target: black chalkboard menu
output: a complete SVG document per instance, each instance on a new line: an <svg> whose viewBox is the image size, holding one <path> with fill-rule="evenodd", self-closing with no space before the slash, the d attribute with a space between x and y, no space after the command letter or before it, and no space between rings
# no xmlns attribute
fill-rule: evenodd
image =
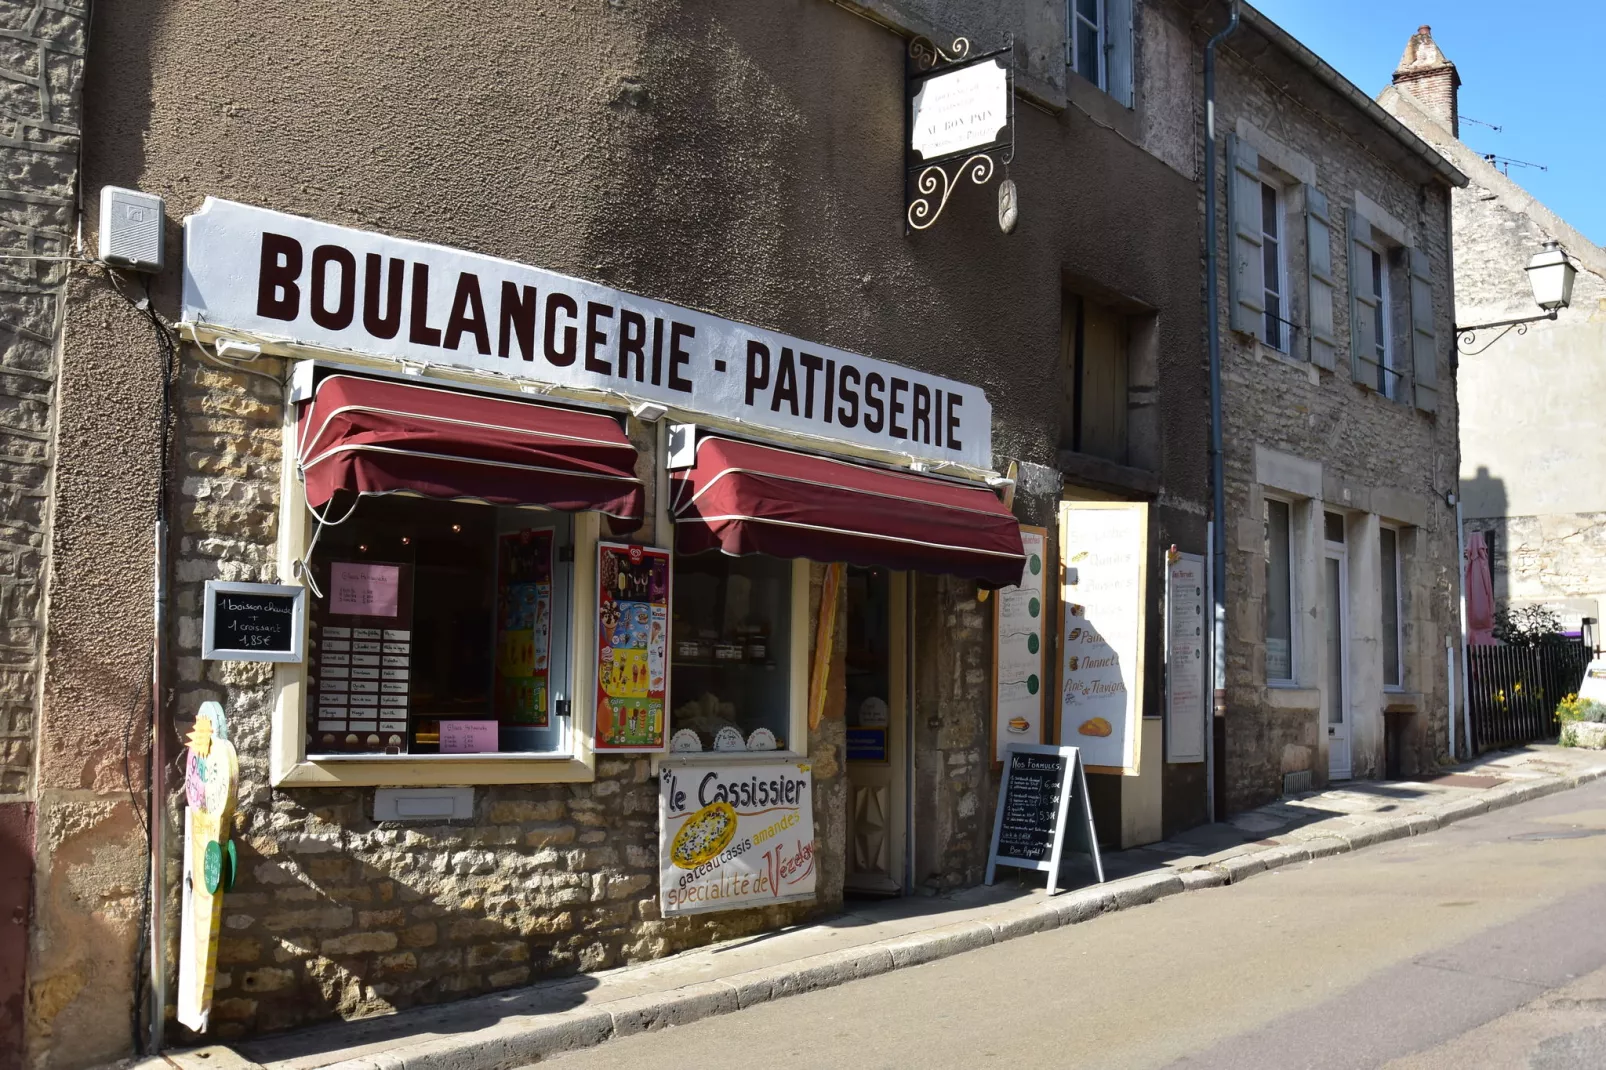
<svg viewBox="0 0 1606 1070"><path fill-rule="evenodd" d="M1053 852L1055 837L1059 831L1062 787L1068 759L1062 754L1037 754L1016 752L1009 753L996 853L1000 856L1035 862L1048 859Z"/></svg>
<svg viewBox="0 0 1606 1070"><path fill-rule="evenodd" d="M1067 837L1077 850L1090 854L1100 883L1104 878L1093 829L1091 810L1078 748L1030 744L1011 744L1005 754L986 882L992 885L999 864L1048 872L1048 892L1056 891ZM1073 798L1080 803L1073 813Z"/></svg>
<svg viewBox="0 0 1606 1070"><path fill-rule="evenodd" d="M306 588L274 583L228 583L221 580L209 580L206 585L206 602L201 619L201 656L211 661L300 661L306 618Z"/></svg>

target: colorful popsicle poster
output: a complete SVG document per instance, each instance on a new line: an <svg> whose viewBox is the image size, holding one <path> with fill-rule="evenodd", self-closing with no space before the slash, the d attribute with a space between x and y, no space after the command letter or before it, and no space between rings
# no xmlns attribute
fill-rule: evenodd
<svg viewBox="0 0 1606 1070"><path fill-rule="evenodd" d="M667 657L670 568L668 550L603 542L599 547L599 592L596 747L599 751L661 751L667 743Z"/></svg>
<svg viewBox="0 0 1606 1070"><path fill-rule="evenodd" d="M500 723L546 728L550 714L548 686L552 575L553 530L549 529L526 529L501 535L498 542L498 588L495 708Z"/></svg>

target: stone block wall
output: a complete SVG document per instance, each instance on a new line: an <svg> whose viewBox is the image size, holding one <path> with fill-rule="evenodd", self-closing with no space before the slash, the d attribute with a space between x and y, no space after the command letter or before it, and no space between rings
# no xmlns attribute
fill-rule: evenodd
<svg viewBox="0 0 1606 1070"><path fill-rule="evenodd" d="M0 12L0 252L9 257L41 257L0 261L0 798L31 791L37 724L40 646L57 338L62 294L69 264L47 258L73 255L86 5L62 0L8 3Z"/></svg>
<svg viewBox="0 0 1606 1070"><path fill-rule="evenodd" d="M1355 517L1368 513L1414 525L1402 542L1406 691L1421 698L1405 732L1412 759L1427 768L1448 759L1444 636L1457 630L1457 553L1453 514L1444 497L1456 487L1458 455L1449 238L1449 190L1422 175L1408 176L1326 120L1319 110L1354 107L1311 84L1288 93L1227 45L1222 52L1216 119L1219 131L1233 130L1241 116L1286 149L1310 161L1331 208L1337 370L1320 370L1303 358L1301 330L1287 356L1229 329L1228 307L1222 302L1223 397L1226 439L1228 609L1226 775L1228 812L1259 805L1282 795L1285 774L1310 771L1318 787L1327 780L1326 743L1311 683L1287 692L1265 686L1265 551L1257 450L1273 450L1319 466L1307 516L1316 529L1304 546L1317 563L1303 578L1307 592L1295 626L1318 635L1322 505L1351 515L1351 538L1358 537ZM1350 366L1349 237L1342 209L1354 205L1357 190L1407 226L1432 267L1438 350L1438 410L1428 414L1353 383ZM1355 777L1383 776L1381 678L1351 672L1351 683L1363 703L1372 701L1375 738L1364 736L1352 745ZM1377 609L1376 595L1355 597L1356 558L1351 553L1351 658L1380 666L1378 621L1358 619L1360 608ZM1295 323L1305 324L1303 223L1293 224L1288 275ZM1220 294L1225 295L1232 253L1223 209L1218 234L1221 252ZM1230 168L1217 159L1223 197ZM1359 712L1351 699L1352 738ZM1375 539L1376 520L1360 530Z"/></svg>

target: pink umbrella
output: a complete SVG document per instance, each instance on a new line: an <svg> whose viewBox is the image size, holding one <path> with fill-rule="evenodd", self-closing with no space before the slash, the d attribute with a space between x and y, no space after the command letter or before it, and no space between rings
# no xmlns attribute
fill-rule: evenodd
<svg viewBox="0 0 1606 1070"><path fill-rule="evenodd" d="M1493 634L1495 603L1487 544L1483 532L1474 532L1468 538L1466 550L1466 564L1465 589L1468 635L1470 645L1493 645L1495 641Z"/></svg>

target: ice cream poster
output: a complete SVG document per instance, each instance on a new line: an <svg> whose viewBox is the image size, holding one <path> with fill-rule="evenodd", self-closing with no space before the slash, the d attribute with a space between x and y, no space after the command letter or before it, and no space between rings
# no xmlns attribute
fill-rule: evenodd
<svg viewBox="0 0 1606 1070"><path fill-rule="evenodd" d="M599 545L599 570L596 750L601 751L661 751L666 745L668 608L670 593L670 559L668 550L634 545L603 543Z"/></svg>
<svg viewBox="0 0 1606 1070"><path fill-rule="evenodd" d="M1088 772L1136 775L1138 770L1139 719L1142 713L1144 605L1148 536L1146 503L1062 502L1060 506L1060 556L1059 745L1079 747Z"/></svg>
<svg viewBox="0 0 1606 1070"><path fill-rule="evenodd" d="M553 531L549 529L527 529L500 535L498 546L497 643L495 669L495 707L498 720L504 724L545 727L549 724L549 648L552 606Z"/></svg>

